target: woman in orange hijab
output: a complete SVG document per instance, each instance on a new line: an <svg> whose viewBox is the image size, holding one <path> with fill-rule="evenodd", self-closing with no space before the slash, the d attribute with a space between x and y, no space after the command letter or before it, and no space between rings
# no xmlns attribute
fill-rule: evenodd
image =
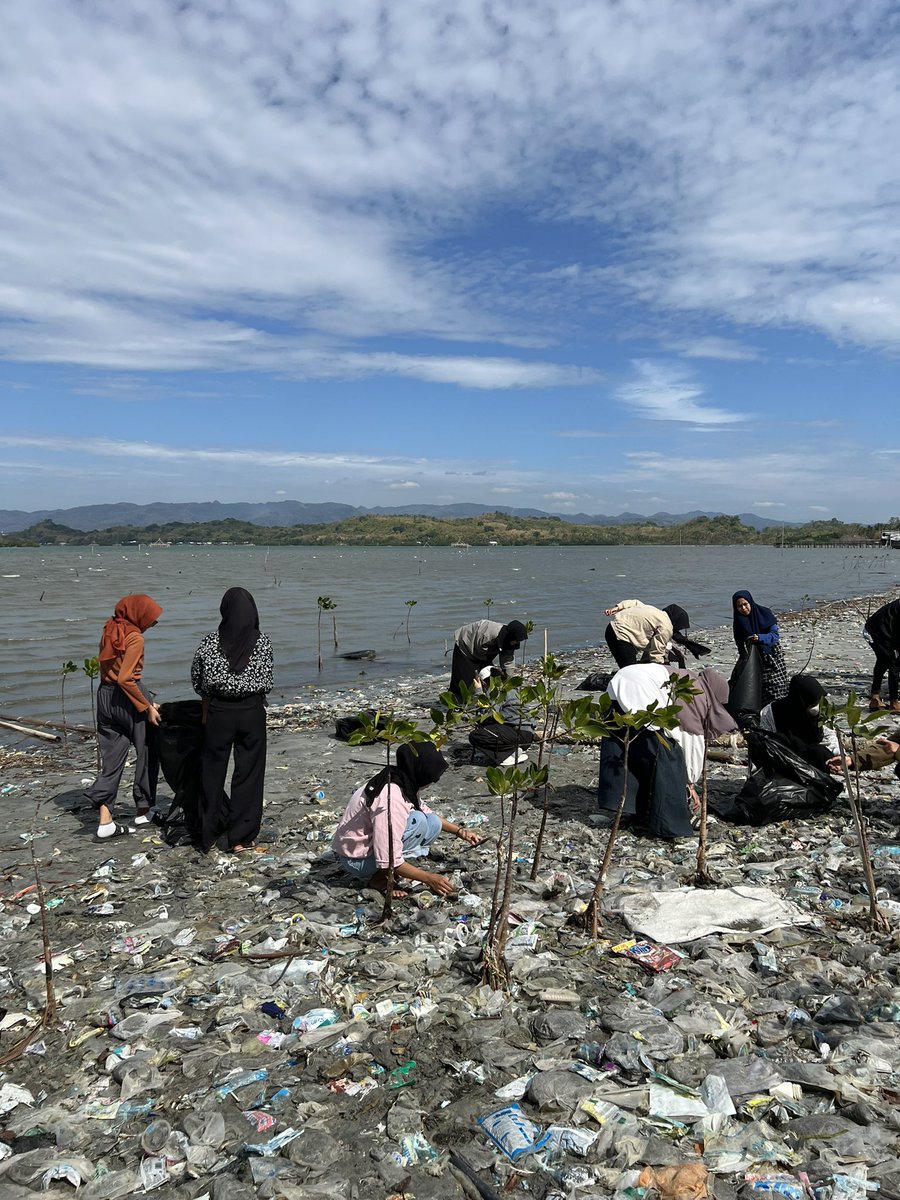
<svg viewBox="0 0 900 1200"><path fill-rule="evenodd" d="M130 747L134 746L136 754L133 794L137 810L136 824L145 825L151 822L155 801L158 766L154 739L146 727L159 725L159 708L149 698L141 682L144 657L144 632L156 624L163 610L157 602L146 594L132 594L121 599L103 629L98 654L101 678L97 701L97 732L101 758L101 774L84 794L98 810L97 841L135 832L131 827L115 822L112 811Z"/></svg>

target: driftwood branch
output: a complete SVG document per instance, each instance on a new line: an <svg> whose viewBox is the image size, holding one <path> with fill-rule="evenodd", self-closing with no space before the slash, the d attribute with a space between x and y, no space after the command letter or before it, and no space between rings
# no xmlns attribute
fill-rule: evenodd
<svg viewBox="0 0 900 1200"><path fill-rule="evenodd" d="M13 717L0 714L0 720L26 723L30 726L45 729L57 730L61 732L79 733L89 736L94 736L94 729L83 725L26 717Z"/></svg>
<svg viewBox="0 0 900 1200"><path fill-rule="evenodd" d="M58 742L60 739L58 734L52 733L29 727L25 725L2 718L0 718L0 727L31 737L51 742Z"/></svg>

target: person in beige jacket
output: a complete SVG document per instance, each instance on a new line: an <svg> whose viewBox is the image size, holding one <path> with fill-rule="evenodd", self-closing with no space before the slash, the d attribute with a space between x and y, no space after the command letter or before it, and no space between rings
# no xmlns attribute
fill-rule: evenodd
<svg viewBox="0 0 900 1200"><path fill-rule="evenodd" d="M621 600L612 608L603 609L607 616L612 618L606 628L606 642L618 667L629 667L638 662L665 663L669 661L672 642L678 642L688 647L695 656L709 653L708 648L690 640L685 635L691 624L686 612L676 604L670 604L663 608L656 608L639 600ZM674 656L684 667L684 658L675 650Z"/></svg>

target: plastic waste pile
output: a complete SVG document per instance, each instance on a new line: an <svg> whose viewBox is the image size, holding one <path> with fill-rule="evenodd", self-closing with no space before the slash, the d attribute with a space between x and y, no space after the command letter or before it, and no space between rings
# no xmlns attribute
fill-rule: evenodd
<svg viewBox="0 0 900 1200"><path fill-rule="evenodd" d="M29 835L27 820L3 841L0 925L0 1060L27 1034L27 1050L0 1065L0 1198L13 1200L38 1194L96 1200L151 1194L183 1200L340 1200L432 1200L519 1195L545 1200L688 1200L786 1196L787 1200L853 1200L900 1195L900 843L895 840L896 783L888 771L866 783L879 898L895 929L872 935L863 926L868 904L847 811L840 804L825 817L757 829L712 822L708 858L716 890L693 887L694 844L619 839L606 889L600 940L592 942L580 924L606 838L592 823L597 751L573 746L555 765L551 813L541 870L529 879L541 798L523 799L508 941L509 990L492 992L482 981L479 960L493 887L498 809L462 736L447 752L454 764L429 802L487 835L478 849L438 841L439 868L457 887L450 899L418 891L380 925L381 897L344 882L327 848L338 812L375 750L336 746L324 730L304 727L302 755L288 715L270 746L270 794L259 852L238 858L165 846L154 830L105 849L69 832L74 816L59 807ZM46 999L39 902L28 862L32 844L41 860L57 1008L45 1026L37 1024ZM712 788L733 788L733 768L714 766ZM40 791L22 774L21 795Z"/></svg>

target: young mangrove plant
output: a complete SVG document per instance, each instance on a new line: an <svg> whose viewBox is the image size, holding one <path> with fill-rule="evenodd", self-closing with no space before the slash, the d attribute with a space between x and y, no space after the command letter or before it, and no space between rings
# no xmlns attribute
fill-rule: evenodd
<svg viewBox="0 0 900 1200"><path fill-rule="evenodd" d="M96 698L96 681L101 673L98 656L84 658L82 669L90 684L92 723L94 729L96 764L98 773L101 765L98 732L97 727Z"/></svg>
<svg viewBox="0 0 900 1200"><path fill-rule="evenodd" d="M393 713L383 714L362 711L357 715L361 725L348 739L349 745L358 745L366 743L381 742L385 749L385 765L387 769L387 817L389 866L380 923L386 922L393 914L392 904L395 888L395 870L394 866L395 850L392 821L391 778L391 748L434 740L439 748L440 742L421 730L412 722L396 717Z"/></svg>
<svg viewBox="0 0 900 1200"><path fill-rule="evenodd" d="M861 743L887 731L887 726L880 723L884 714L865 711L852 688L844 705L833 704L824 696L820 702L820 721L836 733L845 787L857 837L861 862L869 900L867 927L871 930L889 931L891 925L877 903L875 879L868 838L868 828L861 795L859 758Z"/></svg>
<svg viewBox="0 0 900 1200"><path fill-rule="evenodd" d="M561 719L567 731L579 740L601 740L606 737L616 738L622 749L622 792L612 822L595 884L582 918L584 927L593 939L598 938L601 901L628 794L628 764L630 745L643 730L650 730L662 742L662 732L676 728L683 697L694 694L690 681L678 676L671 676L672 703L660 707L655 701L646 708L630 713L621 713L613 704L607 693L596 700L586 696L562 707Z"/></svg>
<svg viewBox="0 0 900 1200"><path fill-rule="evenodd" d="M529 763L524 767L489 767L485 773L489 791L500 799L500 826L496 843L496 870L492 894L490 915L482 951L482 968L484 982L494 989L507 988L510 978L506 955L509 926L510 901L516 854L516 838L519 797L522 792L537 791L547 780L547 767Z"/></svg>
<svg viewBox="0 0 900 1200"><path fill-rule="evenodd" d="M405 627L408 644L411 644L411 641L409 627L411 612L413 607L415 607L418 601L414 599L405 600L405 604L407 608Z"/></svg>
<svg viewBox="0 0 900 1200"><path fill-rule="evenodd" d="M67 718L65 703L65 685L67 676L77 671L77 666L72 660L67 660L62 663L60 674L60 692L62 724L63 728L64 750L68 754L68 741Z"/></svg>
<svg viewBox="0 0 900 1200"><path fill-rule="evenodd" d="M317 617L317 656L318 670L321 672L323 668L323 664L321 644L321 624L323 612L332 611L337 607L336 603L328 596L319 596L317 599L318 612ZM337 645L336 636L336 626L335 629L335 645Z"/></svg>

